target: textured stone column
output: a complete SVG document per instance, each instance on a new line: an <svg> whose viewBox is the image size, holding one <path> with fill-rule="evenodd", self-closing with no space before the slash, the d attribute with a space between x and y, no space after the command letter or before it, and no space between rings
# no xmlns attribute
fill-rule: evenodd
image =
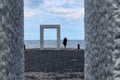
<svg viewBox="0 0 120 80"><path fill-rule="evenodd" d="M23 0L0 0L0 80L23 80L24 76L24 62L23 64L24 60L24 53L23 55L24 51L23 46L24 41L23 39L24 35L23 37L24 32L23 27L23 20L24 22L23 17L24 17L23 14Z"/></svg>
<svg viewBox="0 0 120 80"><path fill-rule="evenodd" d="M85 76L85 80L113 80L113 54L112 56L114 49L114 28L112 24L111 26L113 19L113 15L112 17L113 9L113 5L112 7L113 2L112 1L114 0L84 0L85 2L85 39L86 43L85 54L85 73L84 71Z"/></svg>
<svg viewBox="0 0 120 80"><path fill-rule="evenodd" d="M112 15L113 17L112 26L114 26L114 33L115 31L114 41L115 45L114 46L115 50L114 51L114 58L113 56L115 66L114 67L114 80L120 80L120 0L114 0L113 4L112 2L113 11Z"/></svg>

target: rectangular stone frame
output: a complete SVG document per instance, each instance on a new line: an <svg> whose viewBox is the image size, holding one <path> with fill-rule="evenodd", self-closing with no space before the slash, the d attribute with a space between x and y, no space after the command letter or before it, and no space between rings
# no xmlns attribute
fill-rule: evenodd
<svg viewBox="0 0 120 80"><path fill-rule="evenodd" d="M40 25L40 49L42 50L46 49L44 47L44 29L57 29L57 48L55 49L60 50L60 25Z"/></svg>

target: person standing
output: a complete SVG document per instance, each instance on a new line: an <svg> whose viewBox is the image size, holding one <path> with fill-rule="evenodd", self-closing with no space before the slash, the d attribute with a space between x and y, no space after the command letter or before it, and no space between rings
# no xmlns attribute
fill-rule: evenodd
<svg viewBox="0 0 120 80"><path fill-rule="evenodd" d="M64 48L66 48L67 44L67 38L65 37L63 41Z"/></svg>

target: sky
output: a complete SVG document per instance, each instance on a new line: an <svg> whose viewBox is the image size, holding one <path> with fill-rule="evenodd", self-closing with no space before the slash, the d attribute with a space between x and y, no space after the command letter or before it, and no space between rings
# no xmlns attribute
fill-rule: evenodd
<svg viewBox="0 0 120 80"><path fill-rule="evenodd" d="M84 40L84 1L82 0L24 0L24 40L40 40L40 25L43 24L59 24L61 27L61 39L62 41L64 37L66 37L70 40ZM44 40L55 40L57 39L57 35L56 29L45 29L44 32Z"/></svg>

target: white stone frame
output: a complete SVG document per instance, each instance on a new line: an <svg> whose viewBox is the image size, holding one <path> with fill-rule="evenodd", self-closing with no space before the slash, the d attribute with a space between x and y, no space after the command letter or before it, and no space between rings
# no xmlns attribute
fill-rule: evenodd
<svg viewBox="0 0 120 80"><path fill-rule="evenodd" d="M44 50L44 29L57 29L57 48L55 49L60 50L60 25L40 25L40 49L43 50Z"/></svg>

